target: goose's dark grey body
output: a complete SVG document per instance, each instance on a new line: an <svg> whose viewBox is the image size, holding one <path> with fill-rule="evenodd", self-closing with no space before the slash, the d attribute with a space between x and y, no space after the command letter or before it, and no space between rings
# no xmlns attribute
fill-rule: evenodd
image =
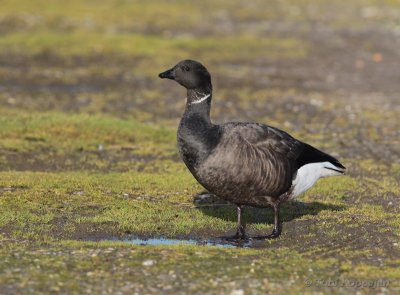
<svg viewBox="0 0 400 295"><path fill-rule="evenodd" d="M180 153L184 162L195 177L206 189L223 198L236 204L266 207L289 191L294 174L297 170L296 159L303 148L301 143L295 140L285 133L264 125L253 123L229 123L221 125L210 125L207 134L212 134L214 140L208 145L202 145L206 140L202 139L202 134L197 138L193 136L185 136L190 129L186 124L191 118L183 118L178 133Z"/></svg>
<svg viewBox="0 0 400 295"><path fill-rule="evenodd" d="M234 122L217 125L213 124L210 119L210 110L212 94L211 78L207 70L198 62L187 60L179 63L173 68L159 75L160 77L173 79L187 88L187 102L185 111L178 128L178 147L182 159L197 181L214 194L237 205L238 209L238 230L237 237L244 237L244 229L241 219L241 205L248 205L258 207L273 207L275 212L275 222L274 231L271 237L279 236L280 232L279 223L279 204L302 193L314 184L317 179L321 177L343 174L345 168L335 158L318 150L313 147L294 138L285 132L273 127L257 123Z"/></svg>

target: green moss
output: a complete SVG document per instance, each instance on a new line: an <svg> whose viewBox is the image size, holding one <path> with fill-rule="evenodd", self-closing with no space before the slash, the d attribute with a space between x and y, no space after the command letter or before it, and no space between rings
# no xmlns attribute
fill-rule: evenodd
<svg viewBox="0 0 400 295"><path fill-rule="evenodd" d="M68 115L60 113L37 113L33 114L27 113L8 112L2 111L0 121L1 127L0 134L3 139L0 145L4 148L12 148L22 150L31 149L35 147L45 147L49 149L53 148L63 150L82 149L97 150L100 144L105 147L118 148L118 145L125 145L129 148L135 149L136 147L142 151L145 145L152 149L156 145L161 145L164 150L166 144L170 145L175 139L175 133L172 129L144 124L139 123L134 120L123 120L105 116L91 115Z"/></svg>
<svg viewBox="0 0 400 295"><path fill-rule="evenodd" d="M319 180L317 184L305 194L304 198L308 200L313 199L315 195L321 195L330 200L335 200L340 201L343 196L347 193L351 191L355 191L360 190L360 185L356 179L348 176L335 177L327 178Z"/></svg>

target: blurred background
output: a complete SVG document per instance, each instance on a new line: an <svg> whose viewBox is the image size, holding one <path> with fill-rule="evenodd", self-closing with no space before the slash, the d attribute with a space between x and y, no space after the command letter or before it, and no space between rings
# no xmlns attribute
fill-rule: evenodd
<svg viewBox="0 0 400 295"><path fill-rule="evenodd" d="M2 115L54 111L65 113L105 114L122 118L175 127L184 108L185 92L181 87L158 79L156 74L187 58L199 60L211 71L214 84L214 98L212 114L215 121L240 120L259 121L278 126L323 147L333 146L343 156L377 158L388 163L398 160L399 153L400 33L400 2L395 0L322 1L317 0L244 1L156 1L111 0L107 1L51 1L3 0L0 4L0 100ZM13 168L13 156L3 150L3 160L8 168Z"/></svg>

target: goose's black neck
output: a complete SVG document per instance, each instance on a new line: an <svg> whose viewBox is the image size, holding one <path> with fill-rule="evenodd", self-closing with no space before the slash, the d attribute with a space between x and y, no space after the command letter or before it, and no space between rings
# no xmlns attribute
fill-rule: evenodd
<svg viewBox="0 0 400 295"><path fill-rule="evenodd" d="M186 107L184 115L184 118L192 117L193 116L200 117L205 120L205 122L211 124L210 116L210 112L212 96L212 87L210 84L209 86L195 89L187 89L187 98Z"/></svg>
<svg viewBox="0 0 400 295"><path fill-rule="evenodd" d="M219 140L220 134L218 126L211 123L210 116L210 111L212 91L211 86L210 87L201 89L188 89L187 94L187 102L185 112L178 127L178 146L184 162L192 173L196 174L196 167L205 160L212 150L217 144Z"/></svg>

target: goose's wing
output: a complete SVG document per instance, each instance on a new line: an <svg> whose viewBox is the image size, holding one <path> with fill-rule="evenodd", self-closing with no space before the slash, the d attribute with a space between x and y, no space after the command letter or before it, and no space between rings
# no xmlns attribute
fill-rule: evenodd
<svg viewBox="0 0 400 295"><path fill-rule="evenodd" d="M223 125L224 127L224 131L227 136L232 138L239 137L244 140L254 148L270 154L270 156L282 161L285 160L289 161L295 164L296 160L301 154L304 149L305 145L304 143L294 138L287 133L277 128L266 125L255 123L228 123Z"/></svg>
<svg viewBox="0 0 400 295"><path fill-rule="evenodd" d="M317 163L312 170L316 167L321 170L311 172L323 174L329 169L336 173L343 173L344 167L334 158L320 151L313 147L294 138L287 133L274 127L255 123L229 123L220 125L221 139L200 170L203 185L218 195L224 196L239 203L243 200L243 196L266 196L276 198L290 190L300 168L306 164ZM326 166L326 161L333 164Z"/></svg>
<svg viewBox="0 0 400 295"><path fill-rule="evenodd" d="M268 152L273 156L277 156L284 155L285 158L290 161L295 161L297 169L307 164L323 162L330 162L334 167L342 172L346 169L337 159L330 155L325 153L306 143L300 141L283 131L274 127L256 123L229 123L225 125L226 132L231 136L236 133L245 140L255 147Z"/></svg>
<svg viewBox="0 0 400 295"><path fill-rule="evenodd" d="M204 177L211 178L210 183L215 184L214 187L224 187L220 194L227 192L231 195L238 191L244 192L248 195L252 195L278 197L289 190L293 181L293 177L297 170L296 160L303 149L304 144L281 130L265 125L254 123L227 123L220 126L222 135L219 143L215 148L213 152L208 158L205 164Z"/></svg>

